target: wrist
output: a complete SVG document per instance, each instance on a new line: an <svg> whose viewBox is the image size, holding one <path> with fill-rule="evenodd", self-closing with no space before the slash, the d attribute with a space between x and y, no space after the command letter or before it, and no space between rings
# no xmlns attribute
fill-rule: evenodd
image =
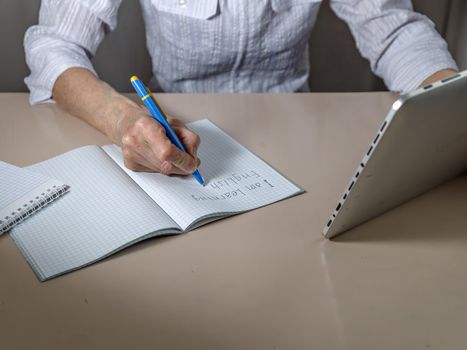
<svg viewBox="0 0 467 350"><path fill-rule="evenodd" d="M102 118L103 124L103 131L112 142L117 144L121 144L121 139L124 132L123 130L127 124L127 121L138 107L134 102L112 89L108 91L108 96L104 100L106 101L100 113L96 113Z"/></svg>
<svg viewBox="0 0 467 350"><path fill-rule="evenodd" d="M457 71L452 69L445 69L437 72L428 77L428 78L421 83L420 87L423 87L433 83L440 80L444 79L457 73Z"/></svg>
<svg viewBox="0 0 467 350"><path fill-rule="evenodd" d="M119 94L119 100L114 106L113 110L111 111L112 117L112 123L109 138L115 143L121 145L123 137L136 120L140 118L145 115L144 110L137 104L133 101Z"/></svg>

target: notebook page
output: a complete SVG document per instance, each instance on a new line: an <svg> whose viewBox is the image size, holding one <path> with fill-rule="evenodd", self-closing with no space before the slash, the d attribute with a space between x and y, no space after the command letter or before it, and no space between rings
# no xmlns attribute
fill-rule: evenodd
<svg viewBox="0 0 467 350"><path fill-rule="evenodd" d="M0 235L7 230L20 221L28 217L38 210L49 201L53 200L59 196L57 193L61 190L65 192L67 186L62 182L51 178L42 174L35 173L25 169L0 161Z"/></svg>
<svg viewBox="0 0 467 350"><path fill-rule="evenodd" d="M46 182L51 178L42 174L35 173L4 162L0 161L0 209L5 207L12 202L13 202L27 193L32 191Z"/></svg>
<svg viewBox="0 0 467 350"><path fill-rule="evenodd" d="M28 167L33 171L62 179L71 186L70 192L61 200L48 206L38 215L32 217L12 230L11 235L20 250L26 258L41 281L89 264L142 239L147 238L148 234L158 231L180 231L175 222L162 210L97 146L88 146L74 150L51 159Z"/></svg>
<svg viewBox="0 0 467 350"><path fill-rule="evenodd" d="M102 147L135 181L155 201L174 219L183 230L187 229L195 221L215 215L224 215L254 209L287 198L303 191L208 120L206 119L191 123L187 126L201 136L201 144L199 150L199 157L202 161L199 170L207 183L205 187L200 186L192 176L182 177L170 177L160 174L132 172L124 166L120 148L114 145L109 145Z"/></svg>

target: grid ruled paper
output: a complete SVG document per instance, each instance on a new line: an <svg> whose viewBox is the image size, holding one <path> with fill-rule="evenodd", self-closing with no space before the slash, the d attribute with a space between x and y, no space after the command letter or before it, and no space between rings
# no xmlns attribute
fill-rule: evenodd
<svg viewBox="0 0 467 350"><path fill-rule="evenodd" d="M103 148L96 146L83 147L29 167L34 172L61 179L71 186L71 191L63 200L45 208L40 215L31 218L13 229L10 235L38 277L42 281L93 263L143 239L158 235L178 233L220 217L257 208L297 194L303 191L206 119L189 124L190 128L201 136L202 142L199 151L202 162L200 170L207 182L206 188L201 186L190 176L172 177L149 173L134 173L124 167L120 149L112 144Z"/></svg>
<svg viewBox="0 0 467 350"><path fill-rule="evenodd" d="M65 198L42 210L41 215L34 216L12 230L11 235L20 250L26 258L41 281L89 264L105 257L156 232L160 234L181 231L176 223L156 204L97 146L86 146L29 167L33 171L62 179L71 186L71 191Z"/></svg>
<svg viewBox="0 0 467 350"><path fill-rule="evenodd" d="M15 166L4 162L0 161L0 209L20 198L48 181L50 178L42 174L35 173Z"/></svg>
<svg viewBox="0 0 467 350"><path fill-rule="evenodd" d="M45 201L49 194L57 188L65 185L62 182L51 178L45 175L37 173L0 161L0 235L18 222L28 217L38 210L44 205L46 205Z"/></svg>
<svg viewBox="0 0 467 350"><path fill-rule="evenodd" d="M109 145L102 147L126 173L166 212L174 219L181 228L185 230L198 220L212 216L216 214L225 215L254 209L283 199L304 192L208 120L205 119L188 124L189 128L198 134L202 139L198 154L202 162L199 169L207 183L205 187L200 186L192 176L182 177L169 177L159 174L133 172L124 166L120 148L115 145Z"/></svg>

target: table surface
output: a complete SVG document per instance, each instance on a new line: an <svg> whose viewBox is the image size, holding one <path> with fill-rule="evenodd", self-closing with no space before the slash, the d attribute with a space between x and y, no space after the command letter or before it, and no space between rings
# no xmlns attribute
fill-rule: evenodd
<svg viewBox="0 0 467 350"><path fill-rule="evenodd" d="M234 95L186 94L163 94L159 99L167 111L185 121L208 118L305 189L305 194L247 213L216 222L179 236L147 240L92 266L43 283L39 282L7 234L0 237L0 340L2 349L288 349L465 349L467 316L467 215L467 176L462 176L331 241L322 238L322 228L395 97L389 93L331 94L244 94ZM23 167L83 145L109 143L104 136L81 121L61 111L55 105L29 106L26 94L0 94L0 159Z"/></svg>

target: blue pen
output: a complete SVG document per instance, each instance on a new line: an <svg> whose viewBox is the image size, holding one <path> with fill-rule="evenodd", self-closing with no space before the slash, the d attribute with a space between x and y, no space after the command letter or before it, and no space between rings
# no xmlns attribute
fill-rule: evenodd
<svg viewBox="0 0 467 350"><path fill-rule="evenodd" d="M174 131L171 127L167 120L166 116L162 110L149 90L144 85L137 76L131 76L131 83L133 87L143 102L150 112L153 118L161 124L164 128L168 137L174 145L178 148L183 152L186 152L185 148ZM202 185L206 184L200 173L199 170L195 170L191 175Z"/></svg>

